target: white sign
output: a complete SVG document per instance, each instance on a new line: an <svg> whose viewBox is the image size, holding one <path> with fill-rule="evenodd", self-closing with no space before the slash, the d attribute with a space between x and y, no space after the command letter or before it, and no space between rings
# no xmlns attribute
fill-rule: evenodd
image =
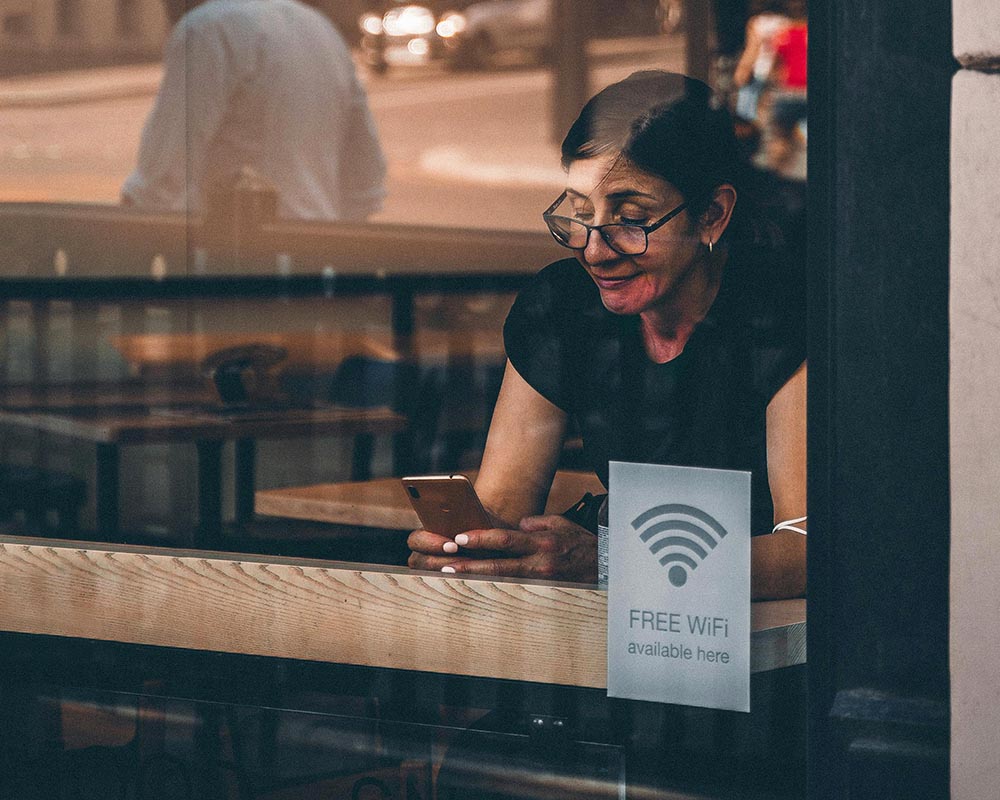
<svg viewBox="0 0 1000 800"><path fill-rule="evenodd" d="M740 711L750 711L750 472L611 462L609 489L608 696Z"/></svg>

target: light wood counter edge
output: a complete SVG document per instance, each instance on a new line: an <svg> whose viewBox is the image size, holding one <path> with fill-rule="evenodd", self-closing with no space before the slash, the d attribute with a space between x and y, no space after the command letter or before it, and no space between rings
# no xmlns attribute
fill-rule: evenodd
<svg viewBox="0 0 1000 800"><path fill-rule="evenodd" d="M606 593L584 584L447 576L398 568L294 559L0 536L0 629L15 632L98 639L141 644L601 688L606 685ZM753 669L768 669L805 661L804 600L754 604Z"/></svg>

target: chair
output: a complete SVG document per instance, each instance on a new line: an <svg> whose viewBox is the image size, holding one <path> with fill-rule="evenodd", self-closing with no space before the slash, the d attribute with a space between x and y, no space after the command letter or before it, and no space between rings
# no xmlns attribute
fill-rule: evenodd
<svg viewBox="0 0 1000 800"><path fill-rule="evenodd" d="M502 362L483 365L465 358L451 359L444 363L425 364L409 358L388 359L365 355L352 355L343 360L334 373L287 373L281 377L281 388L296 402L326 401L349 407L364 408L387 406L408 418L407 429L393 438L393 473L398 474L456 469L478 463L492 411L499 391L504 366ZM373 474L374 436L362 433L355 438L350 480L369 480ZM471 451L476 451L467 465L462 459Z"/></svg>
<svg viewBox="0 0 1000 800"><path fill-rule="evenodd" d="M230 737L240 800L290 800L304 796L412 800L427 800L431 797L429 757L407 758L383 730L376 701L370 698L354 698L312 694L309 704L327 706L321 713L299 713L268 708L228 706L225 723Z"/></svg>
<svg viewBox="0 0 1000 800"><path fill-rule="evenodd" d="M414 453L428 453L438 412L433 376L423 373L411 361L355 355L344 359L334 373L287 373L281 377L281 387L297 403L325 402L356 408L390 407L408 418L407 430L393 436L393 471L412 471L416 462ZM354 526L284 519L276 520L258 518L243 527L241 540L230 539L226 544L232 549L246 548L253 552L274 552L281 555L397 565L405 564L409 553L403 533L389 530L376 537ZM371 480L376 437L368 432L354 435L350 476L352 481Z"/></svg>
<svg viewBox="0 0 1000 800"><path fill-rule="evenodd" d="M21 743L9 754L0 774L0 795L7 800L40 800L44 798L128 800L195 800L194 776L197 771L195 763L168 753L164 742L165 713L160 699L145 692L110 694L53 687L36 695L33 689L16 697L25 726Z"/></svg>
<svg viewBox="0 0 1000 800"><path fill-rule="evenodd" d="M72 536L78 531L79 513L87 498L87 488L84 480L61 472L41 469L33 466L3 465L0 469L0 516L7 516L20 512L24 514L28 532L38 535ZM49 521L49 511L55 513L56 521L53 526Z"/></svg>
<svg viewBox="0 0 1000 800"><path fill-rule="evenodd" d="M440 401L440 396L433 374L421 371L418 365L408 360L389 360L363 356L350 356L343 361L337 370L329 387L328 401L341 405L359 408L387 406L408 418L407 430L394 436L393 468L397 472L413 471L419 463L420 454L428 450L436 428ZM375 440L373 434L360 434L355 437L351 476L352 481L371 479Z"/></svg>

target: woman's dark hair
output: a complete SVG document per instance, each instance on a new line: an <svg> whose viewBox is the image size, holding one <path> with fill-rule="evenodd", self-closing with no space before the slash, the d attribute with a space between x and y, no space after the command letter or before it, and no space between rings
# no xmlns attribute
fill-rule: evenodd
<svg viewBox="0 0 1000 800"><path fill-rule="evenodd" d="M689 204L689 213L696 219L708 208L715 188L724 183L733 184L739 197L729 228L739 235L747 232L747 204L742 193L746 165L735 135L732 118L726 110L713 106L711 89L701 81L679 74L660 71L640 71L603 89L589 100L563 140L561 151L563 167L568 169L573 161L618 152L625 162L642 171L661 178L676 188Z"/></svg>

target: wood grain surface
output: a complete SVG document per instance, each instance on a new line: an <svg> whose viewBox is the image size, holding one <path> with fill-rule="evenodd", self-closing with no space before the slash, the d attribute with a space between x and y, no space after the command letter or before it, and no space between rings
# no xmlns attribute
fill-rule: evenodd
<svg viewBox="0 0 1000 800"><path fill-rule="evenodd" d="M413 530L420 525L398 477L366 481L334 483L264 490L256 492L255 510L258 514L322 522L401 530ZM546 507L546 513L562 513L587 492L600 493L605 490L593 472L561 470L556 473ZM465 469L464 474L474 481L478 471Z"/></svg>
<svg viewBox="0 0 1000 800"><path fill-rule="evenodd" d="M590 687L606 686L606 593L585 585L499 579L460 578L388 567L194 552L175 550L0 537L0 630L134 643ZM754 604L752 648L756 668L772 668L804 661L804 600Z"/></svg>

